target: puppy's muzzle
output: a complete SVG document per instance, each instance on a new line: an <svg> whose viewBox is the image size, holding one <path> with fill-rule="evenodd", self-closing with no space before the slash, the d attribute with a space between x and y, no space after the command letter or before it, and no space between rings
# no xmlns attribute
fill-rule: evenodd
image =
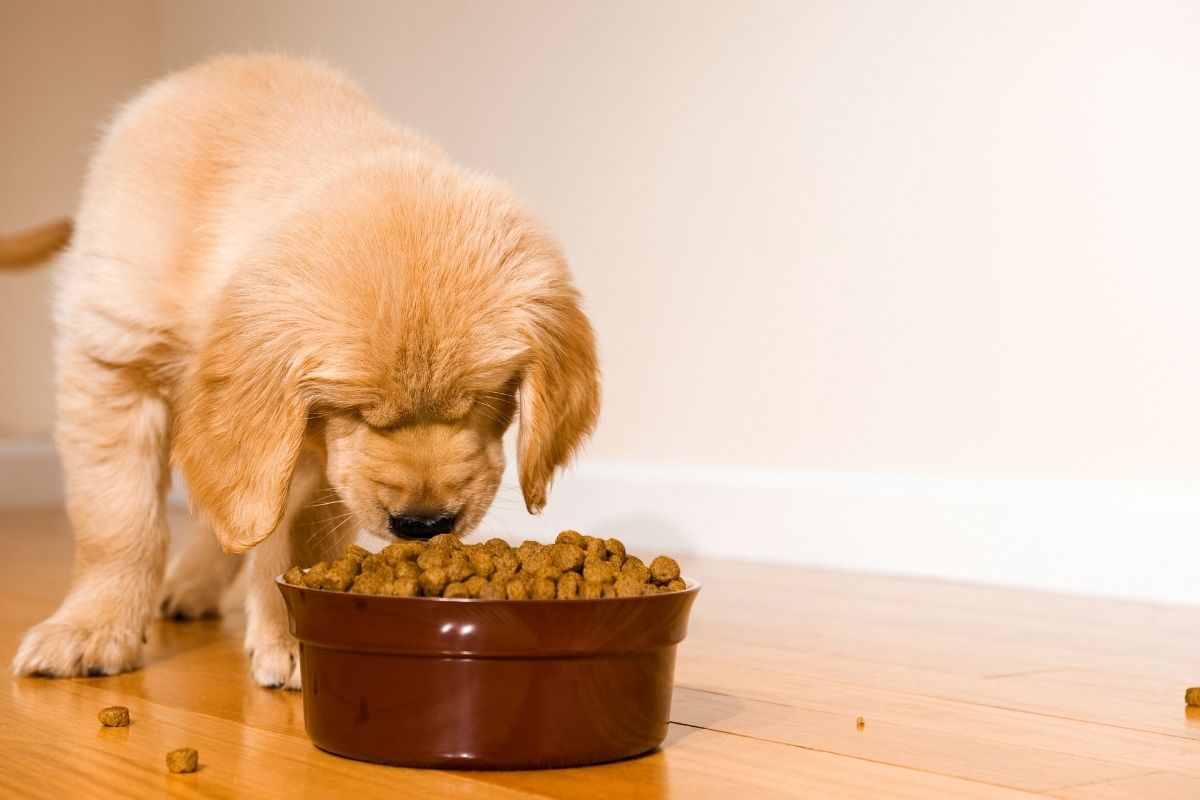
<svg viewBox="0 0 1200 800"><path fill-rule="evenodd" d="M436 535L453 532L456 521L456 515L444 514L436 517L424 516L390 515L389 528L392 534L398 537L414 539L427 539Z"/></svg>

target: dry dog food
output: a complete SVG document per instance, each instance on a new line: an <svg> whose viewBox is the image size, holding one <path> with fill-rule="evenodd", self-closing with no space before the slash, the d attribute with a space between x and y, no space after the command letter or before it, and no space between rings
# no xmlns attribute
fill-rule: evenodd
<svg viewBox="0 0 1200 800"><path fill-rule="evenodd" d="M130 717L128 708L121 706L113 706L102 709L98 714L99 721L106 727L127 727L130 723Z"/></svg>
<svg viewBox="0 0 1200 800"><path fill-rule="evenodd" d="M166 756L166 763L168 770L172 773L188 773L195 772L198 767L198 752L194 749L185 747L170 751Z"/></svg>
<svg viewBox="0 0 1200 800"><path fill-rule="evenodd" d="M1195 687L1191 688L1188 688L1185 693L1185 703L1189 706L1193 706L1200 707L1200 687Z"/></svg>
<svg viewBox="0 0 1200 800"><path fill-rule="evenodd" d="M392 543L375 555L355 544L341 557L329 563L320 562L307 570L294 566L282 576L287 583L319 589L376 595L495 599L590 599L608 597L632 597L686 589L677 561L660 555L647 564L627 552L621 540L586 536L571 530L561 532L551 545L527 540L515 549L498 537L482 543L465 544L451 534L436 535L426 543L411 541Z"/></svg>

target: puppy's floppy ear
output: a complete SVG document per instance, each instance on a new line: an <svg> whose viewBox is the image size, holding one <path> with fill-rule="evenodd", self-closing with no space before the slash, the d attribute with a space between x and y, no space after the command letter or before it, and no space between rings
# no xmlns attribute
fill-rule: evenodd
<svg viewBox="0 0 1200 800"><path fill-rule="evenodd" d="M210 521L224 551L242 553L269 536L283 515L307 422L308 406L300 391L296 374L297 355L276 338L268 320L231 315L213 326L213 336L200 353L197 371L188 377L177 407L172 457L181 468L193 505Z"/></svg>
<svg viewBox="0 0 1200 800"><path fill-rule="evenodd" d="M520 484L529 513L540 513L546 502L548 488L556 470L566 463L594 428L599 411L600 395L594 332L579 306L579 294L570 286L560 285L552 294L537 304L538 315L529 337L529 357L519 390L520 427L518 441Z"/></svg>

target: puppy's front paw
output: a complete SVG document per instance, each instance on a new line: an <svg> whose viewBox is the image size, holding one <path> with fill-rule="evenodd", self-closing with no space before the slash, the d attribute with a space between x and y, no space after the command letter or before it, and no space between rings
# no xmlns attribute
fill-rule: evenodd
<svg viewBox="0 0 1200 800"><path fill-rule="evenodd" d="M111 675L141 667L142 649L142 631L123 628L93 627L81 622L52 618L28 630L13 661L12 667L14 674L59 677L87 675Z"/></svg>
<svg viewBox="0 0 1200 800"><path fill-rule="evenodd" d="M290 690L297 690L301 689L298 645L294 639L289 637L285 639L268 639L263 641L247 642L247 646L250 653L252 674L256 683L264 688L282 688Z"/></svg>

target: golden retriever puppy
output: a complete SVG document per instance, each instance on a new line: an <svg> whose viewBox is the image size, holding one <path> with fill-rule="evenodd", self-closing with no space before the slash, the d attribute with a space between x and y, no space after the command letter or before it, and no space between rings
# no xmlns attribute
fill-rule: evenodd
<svg viewBox="0 0 1200 800"><path fill-rule="evenodd" d="M299 686L296 650L273 578L289 565L333 557L362 528L382 539L468 533L480 522L496 493L503 469L502 434L517 416L520 486L531 514L544 507L549 483L594 427L599 403L594 337L558 246L502 185L452 164L435 145L385 120L353 86L321 63L258 56L220 58L166 78L137 97L115 118L91 165L72 242L63 256L57 301L57 441L66 477L67 506L76 537L76 569L68 594L53 616L28 631L13 662L15 673L57 676L116 673L139 666L145 629L159 605L169 617L210 613L247 552L247 645L255 681L265 686ZM168 532L163 509L172 463L178 464L201 523L166 570ZM26 248L56 240L52 229Z"/></svg>

